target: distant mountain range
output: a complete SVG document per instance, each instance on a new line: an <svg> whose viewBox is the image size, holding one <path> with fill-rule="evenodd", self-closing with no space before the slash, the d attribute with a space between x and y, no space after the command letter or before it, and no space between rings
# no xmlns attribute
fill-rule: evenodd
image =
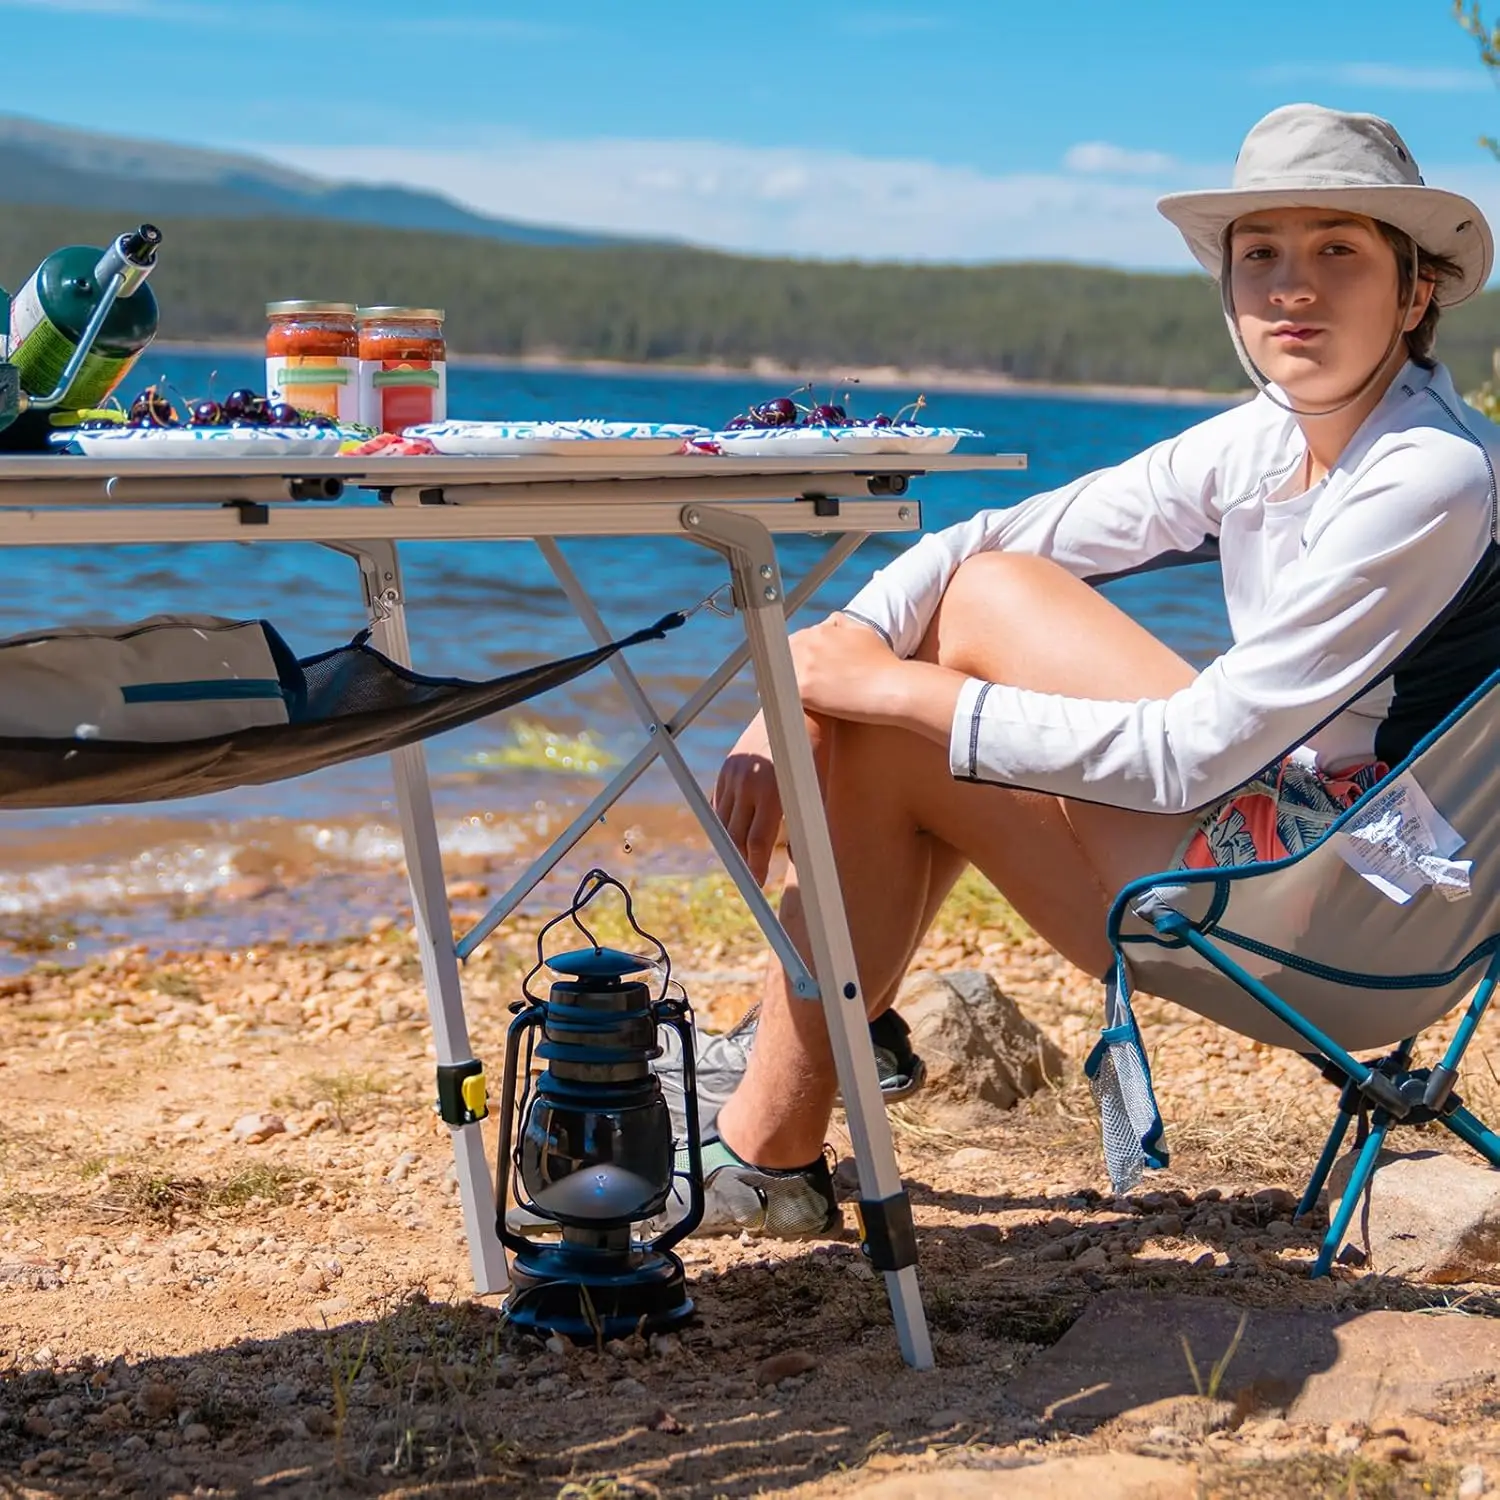
<svg viewBox="0 0 1500 1500"><path fill-rule="evenodd" d="M752 372L764 361L830 388L841 374L865 368L968 372L1019 381L1243 391L1245 379L1224 335L1218 292L1202 274L1163 275L1054 264L963 266L829 263L733 255L669 243L611 239L484 217L434 193L327 182L252 157L91 134L0 115L0 285L14 289L59 244L104 245L128 223L158 217L167 238L152 286L161 305L163 340L248 343L264 336L266 303L296 297L446 308L449 345L458 354L737 368ZM1500 337L1500 290L1444 314L1441 353L1464 391L1489 378ZM768 395L797 382L791 374L764 376ZM914 397L925 382L915 375L897 381Z"/></svg>
<svg viewBox="0 0 1500 1500"><path fill-rule="evenodd" d="M623 243L620 239L490 217L471 211L445 196L401 187L334 182L290 170L258 157L87 132L16 116L0 116L0 204L64 207L72 209L118 211L134 217L213 219L275 216L353 222L369 225L467 235L512 243L573 247Z"/></svg>

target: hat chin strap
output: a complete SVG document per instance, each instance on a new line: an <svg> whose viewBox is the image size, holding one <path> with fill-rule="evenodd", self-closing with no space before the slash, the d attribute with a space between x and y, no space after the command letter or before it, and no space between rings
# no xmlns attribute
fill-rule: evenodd
<svg viewBox="0 0 1500 1500"><path fill-rule="evenodd" d="M1416 301L1420 263L1418 248L1413 241L1411 289L1406 306L1396 325L1395 331L1380 360L1353 393L1333 405L1316 409L1302 409L1282 400L1272 392L1270 383L1251 358L1240 334L1234 309L1231 282L1231 264L1226 251L1221 261L1220 286L1222 308L1235 350L1242 366L1261 394L1279 408L1297 417L1321 417L1335 414L1348 408L1367 394L1380 376L1390 358L1405 335L1405 326Z"/></svg>

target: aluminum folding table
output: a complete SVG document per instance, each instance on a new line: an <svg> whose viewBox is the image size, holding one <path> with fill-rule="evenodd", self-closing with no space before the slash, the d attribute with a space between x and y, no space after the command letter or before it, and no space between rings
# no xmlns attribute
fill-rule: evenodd
<svg viewBox="0 0 1500 1500"><path fill-rule="evenodd" d="M482 1136L483 1102L473 1089L455 1103L452 1080L482 1072L470 1049L459 967L658 757L663 761L790 975L797 995L823 1004L859 1174L862 1231L873 1262L883 1269L904 1359L920 1368L932 1364L932 1353L917 1284L909 1202L900 1181L865 1021L865 1012L788 642L786 620L871 532L914 532L922 522L908 485L926 473L1023 469L1022 456L747 458L677 455L647 459L583 453L575 457L106 460L57 456L0 458L0 546L94 547L109 544L302 541L324 545L356 560L377 647L399 663L410 664L398 546L401 541L531 541L538 544L583 623L598 642L610 638L588 592L557 547L559 538L677 535L721 555L746 640L672 713L659 712L622 655L609 663L648 736L646 744L469 934L454 943L424 754L419 744L393 752L393 770L422 967L450 1130L476 1291L495 1294L509 1283L495 1227L496 1195ZM796 850L813 962L809 973L683 760L677 738L749 660L780 782L789 837ZM829 550L790 592L783 581L774 540L779 535L828 536Z"/></svg>

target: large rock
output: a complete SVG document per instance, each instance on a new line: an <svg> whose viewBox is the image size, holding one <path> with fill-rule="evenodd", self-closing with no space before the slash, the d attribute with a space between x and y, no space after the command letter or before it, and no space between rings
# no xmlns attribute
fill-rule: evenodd
<svg viewBox="0 0 1500 1500"><path fill-rule="evenodd" d="M1301 1424L1361 1421L1425 1411L1447 1394L1500 1375L1500 1345L1491 1320L1468 1315L1349 1310L1242 1308L1221 1297L1108 1292L1096 1297L1058 1342L1029 1361L1002 1390L1002 1396L1039 1417L1103 1423L1152 1404L1201 1394L1236 1403L1240 1410L1275 1409ZM1222 1361L1223 1368L1216 1386L1211 1371ZM1195 1382L1186 1350L1199 1371ZM1151 1425L1161 1422L1158 1406Z"/></svg>
<svg viewBox="0 0 1500 1500"><path fill-rule="evenodd" d="M1366 1199L1357 1208L1346 1240L1366 1253L1371 1271L1439 1284L1473 1281L1500 1283L1500 1171L1483 1165L1476 1159L1424 1151L1406 1154L1382 1153ZM1349 1152L1336 1165L1330 1180L1330 1217L1337 1213L1352 1167L1355 1153Z"/></svg>
<svg viewBox="0 0 1500 1500"><path fill-rule="evenodd" d="M923 1120L941 1128L960 1131L997 1124L1018 1101L1061 1079L1066 1064L1056 1045L1027 1018L986 972L959 971L947 974L917 973L904 981L895 1003L912 1030L912 1046L927 1065L927 1083L913 1103Z"/></svg>

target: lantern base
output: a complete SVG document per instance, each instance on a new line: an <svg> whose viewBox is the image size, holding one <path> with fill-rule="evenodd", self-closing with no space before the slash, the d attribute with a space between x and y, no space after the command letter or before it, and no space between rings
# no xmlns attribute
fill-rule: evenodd
<svg viewBox="0 0 1500 1500"><path fill-rule="evenodd" d="M510 1267L512 1290L502 1306L510 1322L521 1329L556 1333L583 1344L676 1328L693 1316L694 1304L687 1295L683 1263L670 1252L643 1251L636 1245L627 1252L608 1252L555 1243L531 1246L514 1254Z"/></svg>

